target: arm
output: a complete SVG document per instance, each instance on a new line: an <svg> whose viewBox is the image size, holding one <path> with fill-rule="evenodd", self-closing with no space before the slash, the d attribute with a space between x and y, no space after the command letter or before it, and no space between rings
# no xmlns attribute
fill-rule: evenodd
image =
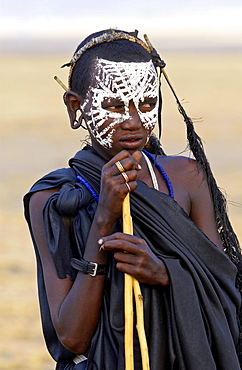
<svg viewBox="0 0 242 370"><path fill-rule="evenodd" d="M215 218L214 208L210 192L209 190L206 176L204 172L196 161L189 161L189 167L188 165L186 180L190 198L191 204L190 216L192 220L204 233L220 250L224 250L223 249L222 243L218 233Z"/></svg>
<svg viewBox="0 0 242 370"><path fill-rule="evenodd" d="M43 269L48 301L50 309L52 321L59 339L66 348L75 353L85 353L88 347L95 330L99 317L102 301L105 278L103 275L93 277L79 272L74 282L68 277L65 279L59 279L56 273L55 267L50 254L46 239L42 213L46 201L51 194L58 189L40 191L32 195L30 202L30 213L31 223L35 240L39 251ZM128 191L128 189L124 182L123 178L115 166L116 160L121 160L124 164L130 179L130 186L133 191L137 185L135 180L137 175L138 163L126 152L121 152L103 167L101 184L100 199L90 231L83 258L88 261L92 261L101 264L107 263L107 252L99 252L99 247L98 240L103 237L112 233L117 220L121 215L122 202ZM70 222L65 221L67 231L70 231Z"/></svg>
<svg viewBox="0 0 242 370"><path fill-rule="evenodd" d="M88 283L93 283L93 279L89 276L78 274L75 282L71 281L69 277L65 279L59 279L57 276L54 264L46 241L44 225L42 217L42 211L46 201L52 191L48 190L36 193L31 197L30 206L30 213L31 221L34 237L38 247L43 268L45 284L46 288L48 301L50 309L52 321L59 339L65 347L76 353L84 353L88 344L85 341L85 336L83 340L77 340L79 333L83 331L82 321L78 320L77 315L80 308L85 309L86 305L82 303L85 298L85 287L88 288ZM98 299L97 291L101 294L100 284L102 285L103 276L95 276L96 284L93 284L94 294ZM80 280L82 277L86 280L83 284ZM90 315L90 318L95 317L95 315ZM93 306L97 307L98 302Z"/></svg>
<svg viewBox="0 0 242 370"><path fill-rule="evenodd" d="M175 201L181 206L191 219L203 232L219 249L223 250L223 248L217 229L215 217L214 207L207 181L206 175L198 162L190 158L178 156L172 157L168 156L166 157L162 157L163 162L160 163L164 168L170 179L174 189Z"/></svg>

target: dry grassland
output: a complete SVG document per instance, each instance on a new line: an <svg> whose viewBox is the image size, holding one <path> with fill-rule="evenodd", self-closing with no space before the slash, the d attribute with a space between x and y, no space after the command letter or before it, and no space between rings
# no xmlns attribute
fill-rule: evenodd
<svg viewBox="0 0 242 370"><path fill-rule="evenodd" d="M67 160L80 148L83 132L70 130L62 99L62 90L52 78L56 74L66 82L68 70L60 70L58 67L69 60L69 55L33 56L14 55L1 57L1 193L1 229L0 322L1 332L0 363L1 369L36 370L49 370L55 367L46 350L42 337L37 299L36 284L35 259L27 228L22 213L22 196L36 179L53 169L66 166ZM241 188L242 184L242 157L241 153L242 119L241 89L242 83L242 54L223 54L173 54L163 55L167 63L167 71L190 116L199 120L196 125L197 131L205 141L205 147L218 183L229 194L229 201L237 204L228 206L232 222L240 240L242 240L242 206ZM178 113L173 99L166 86L164 86L163 145L168 154L180 153L186 146L184 125Z"/></svg>

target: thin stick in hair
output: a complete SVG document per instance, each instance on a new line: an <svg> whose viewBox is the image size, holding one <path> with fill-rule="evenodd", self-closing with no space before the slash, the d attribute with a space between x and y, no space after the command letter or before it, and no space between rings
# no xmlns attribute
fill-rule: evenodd
<svg viewBox="0 0 242 370"><path fill-rule="evenodd" d="M54 76L54 78L57 82L66 92L69 91L69 90L61 80L56 76Z"/></svg>

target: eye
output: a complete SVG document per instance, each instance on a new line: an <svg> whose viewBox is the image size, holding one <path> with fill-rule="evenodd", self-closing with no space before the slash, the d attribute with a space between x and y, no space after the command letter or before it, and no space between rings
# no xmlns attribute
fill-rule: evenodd
<svg viewBox="0 0 242 370"><path fill-rule="evenodd" d="M119 100L104 100L102 103L102 108L106 110L111 112L115 112L123 114L125 113L125 107L124 102L123 102Z"/></svg>
<svg viewBox="0 0 242 370"><path fill-rule="evenodd" d="M157 100L157 98L153 98L151 99L146 99L142 102L139 103L139 110L143 113L145 113L151 111L155 108Z"/></svg>

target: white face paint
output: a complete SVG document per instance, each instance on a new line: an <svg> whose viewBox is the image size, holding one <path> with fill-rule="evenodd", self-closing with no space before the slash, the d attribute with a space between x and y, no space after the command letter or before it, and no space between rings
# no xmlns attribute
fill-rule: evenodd
<svg viewBox="0 0 242 370"><path fill-rule="evenodd" d="M102 59L98 59L95 68L92 85L89 89L86 98L81 106L81 110L84 111L88 103L92 103L90 109L86 109L87 124L91 133L100 145L107 149L112 148L112 138L117 126L121 123L130 119L129 108L130 101L132 100L135 106L141 122L149 134L153 129L157 121L158 111L157 75L152 62L115 62ZM113 112L107 110L102 107L102 102L114 99L118 100L124 104L124 113ZM156 99L156 104L152 110L145 112L141 112L140 107L140 103L144 102L146 98ZM102 127L108 119L109 124Z"/></svg>

